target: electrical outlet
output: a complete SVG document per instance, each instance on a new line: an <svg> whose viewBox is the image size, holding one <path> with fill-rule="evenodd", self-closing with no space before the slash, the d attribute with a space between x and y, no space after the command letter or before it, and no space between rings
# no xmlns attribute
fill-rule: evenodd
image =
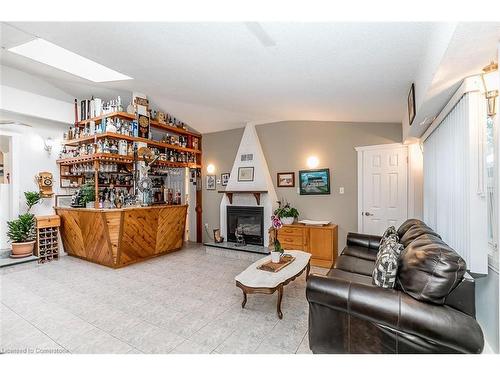
<svg viewBox="0 0 500 375"><path fill-rule="evenodd" d="M339 190L339 194L344 194L344 187L340 187Z"/></svg>

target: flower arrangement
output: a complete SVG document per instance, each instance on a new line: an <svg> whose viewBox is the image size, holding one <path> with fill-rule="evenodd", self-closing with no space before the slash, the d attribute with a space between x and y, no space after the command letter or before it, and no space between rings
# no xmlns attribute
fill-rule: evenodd
<svg viewBox="0 0 500 375"><path fill-rule="evenodd" d="M283 249L278 239L277 231L283 226L283 225L279 216L275 215L273 215L272 217L271 215L272 226L274 229L274 249L273 251L281 253L283 253Z"/></svg>
<svg viewBox="0 0 500 375"><path fill-rule="evenodd" d="M274 216L278 217L282 222L282 224L291 224L293 223L295 219L299 217L299 211L295 208L290 205L286 200L282 200L284 201L278 201L278 207L274 212Z"/></svg>

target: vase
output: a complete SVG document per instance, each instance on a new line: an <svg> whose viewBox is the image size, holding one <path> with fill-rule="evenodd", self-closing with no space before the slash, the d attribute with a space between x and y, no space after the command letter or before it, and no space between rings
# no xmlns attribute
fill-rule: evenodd
<svg viewBox="0 0 500 375"><path fill-rule="evenodd" d="M272 263L279 263L282 253L277 251L272 251L271 254L271 259Z"/></svg>
<svg viewBox="0 0 500 375"><path fill-rule="evenodd" d="M282 219L281 217L281 222L285 225L289 225L293 224L293 223L295 219L294 217L283 217Z"/></svg>
<svg viewBox="0 0 500 375"><path fill-rule="evenodd" d="M33 250L35 242L36 241L27 241L29 242L24 242L12 243L12 251L11 258L21 258L30 256L33 254Z"/></svg>

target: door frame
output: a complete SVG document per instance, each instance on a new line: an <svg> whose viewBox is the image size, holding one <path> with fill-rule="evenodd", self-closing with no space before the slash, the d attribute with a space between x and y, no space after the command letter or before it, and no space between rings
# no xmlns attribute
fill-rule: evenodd
<svg viewBox="0 0 500 375"><path fill-rule="evenodd" d="M391 143L387 144L383 144L366 146L362 146L354 147L357 153L357 176L358 180L357 187L357 216L358 220L357 233L363 233L363 185L364 181L363 176L364 169L363 171L364 152L367 151L381 149L395 149L399 148L406 149L408 159L408 146L402 143ZM408 208L409 180L408 182L409 175L408 164L409 164L407 159L407 171L406 178L407 186L407 190L406 209L408 214Z"/></svg>

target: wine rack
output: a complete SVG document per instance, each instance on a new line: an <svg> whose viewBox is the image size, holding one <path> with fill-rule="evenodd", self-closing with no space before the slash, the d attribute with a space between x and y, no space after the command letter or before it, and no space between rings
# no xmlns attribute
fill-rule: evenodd
<svg viewBox="0 0 500 375"><path fill-rule="evenodd" d="M35 249L35 255L39 258L38 263L45 263L59 258L59 242L58 238L60 223L60 218L56 215L49 215L47 216L36 216L37 224L37 237Z"/></svg>

